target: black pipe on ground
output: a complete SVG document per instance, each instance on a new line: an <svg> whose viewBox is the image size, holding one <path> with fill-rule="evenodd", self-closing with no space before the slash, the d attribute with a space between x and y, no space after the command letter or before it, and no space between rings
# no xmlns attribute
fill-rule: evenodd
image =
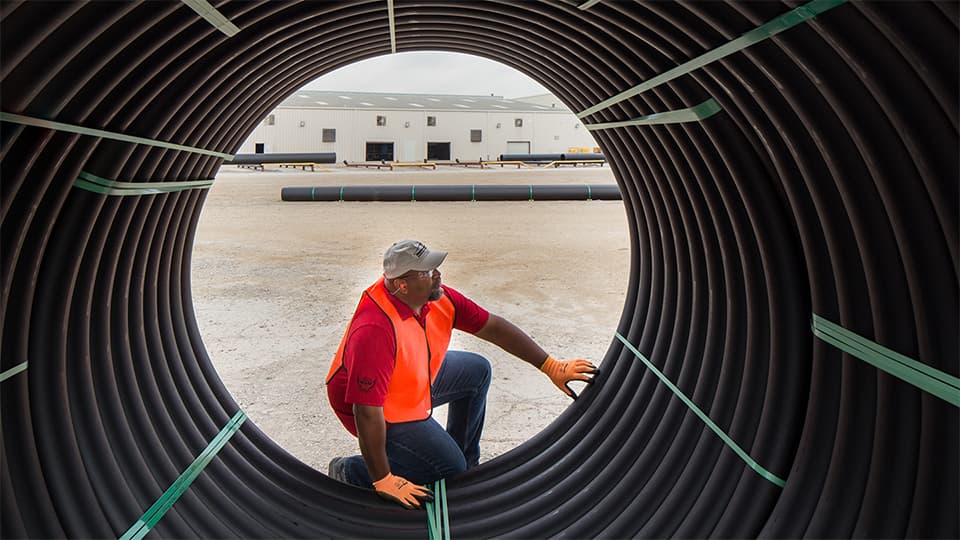
<svg viewBox="0 0 960 540"><path fill-rule="evenodd" d="M573 160L606 160L604 154L600 153L559 153L555 154L545 153L539 154L500 154L499 161L521 161L527 163L544 163L556 161Z"/></svg>
<svg viewBox="0 0 960 540"><path fill-rule="evenodd" d="M225 161L223 164L238 165L274 164L283 163L312 163L323 164L336 163L336 152L320 152L318 153L270 153L236 154L231 161Z"/></svg>
<svg viewBox="0 0 960 540"><path fill-rule="evenodd" d="M621 200L619 188L614 184L582 185L561 185L365 185L298 187L282 187L281 192L281 200L286 201L528 201L552 201Z"/></svg>
<svg viewBox="0 0 960 540"><path fill-rule="evenodd" d="M524 154L499 154L499 161L521 161L527 163L534 163L549 162L563 159L563 154L558 153L556 154L531 154L528 153Z"/></svg>
<svg viewBox="0 0 960 540"><path fill-rule="evenodd" d="M451 537L684 538L960 538L960 408L862 358L874 344L920 363L909 375L935 370L949 382L960 375L960 131L960 3L954 1L814 2L599 2L585 10L582 0L437 0L395 3L393 37L385 1L296 2L221 0L210 3L240 31L225 34L183 2L40 1L0 2L0 171L0 511L1 538L116 538L144 522L159 538L425 538L426 517L340 483L297 460L250 422L230 423L239 408L211 365L193 310L190 255L206 192L203 187L138 194L88 189L79 176L146 185L209 179L279 102L324 73L396 50L463 52L499 61L534 78L574 111L584 111L620 94L631 97L580 118L583 124L612 123L680 111L683 123L592 129L618 181L629 228L632 267L622 315L598 379L553 423L521 446L447 482ZM212 442L225 444L158 522L146 515ZM766 34L747 48L650 87L649 83L752 31ZM821 317L862 337L844 350L811 327ZM690 110L713 98L721 111L692 121ZM692 409L657 376L651 366L698 408ZM695 410L705 414L736 447L709 428ZM95 131L56 130L48 121Z"/></svg>

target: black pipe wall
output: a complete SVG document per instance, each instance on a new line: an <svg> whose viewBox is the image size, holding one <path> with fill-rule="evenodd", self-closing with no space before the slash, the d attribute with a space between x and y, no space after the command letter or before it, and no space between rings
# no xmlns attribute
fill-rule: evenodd
<svg viewBox="0 0 960 540"><path fill-rule="evenodd" d="M622 200L617 186L612 184L586 185L557 185L541 184L539 185L361 185L304 187L300 186L282 187L280 200L287 201L466 201L576 201L599 200Z"/></svg>
<svg viewBox="0 0 960 540"><path fill-rule="evenodd" d="M633 265L619 331L758 463L787 482L779 488L748 467L618 340L612 340L599 381L543 432L517 449L449 482L450 521L454 537L957 537L959 409L812 336L810 321L815 314L954 377L958 376L958 6L956 2L847 2L785 32L591 115L587 123L619 121L716 100L723 110L701 122L594 131L618 181L628 215ZM0 126L0 294L2 339L1 372L28 361L28 369L0 383L0 537L119 537L174 481L239 409L211 367L193 313L190 286L190 250L206 192L198 189L139 196L104 195L73 187L80 171L123 182L176 181L212 178L222 160L218 157L4 122ZM386 6L381 0L322 2L217 2L213 5L242 30L229 38L179 2L1 2L0 9L0 98L6 112L231 153L283 97L325 72L391 51ZM470 53L502 62L533 77L577 112L722 45L799 5L789 2L602 2L580 11L575 1L396 1L397 50L438 50ZM154 528L161 537L424 537L424 517L342 485L298 462L247 421Z"/></svg>

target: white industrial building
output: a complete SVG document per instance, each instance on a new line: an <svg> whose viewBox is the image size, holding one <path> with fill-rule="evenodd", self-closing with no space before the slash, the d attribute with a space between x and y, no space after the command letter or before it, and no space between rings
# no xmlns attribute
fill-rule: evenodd
<svg viewBox="0 0 960 540"><path fill-rule="evenodd" d="M492 96L373 93L301 90L285 100L260 123L241 147L238 153L336 152L338 162L387 161L403 162L459 160L463 161L496 160L502 153L542 153L599 152L596 142L574 114L550 94L514 99Z"/></svg>

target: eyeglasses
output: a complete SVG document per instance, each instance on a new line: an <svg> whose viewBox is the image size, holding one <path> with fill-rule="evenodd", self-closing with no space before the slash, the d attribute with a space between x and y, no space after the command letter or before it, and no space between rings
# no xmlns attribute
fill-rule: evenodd
<svg viewBox="0 0 960 540"><path fill-rule="evenodd" d="M436 269L426 271L412 271L405 274L394 279L409 279L417 277L426 278L430 278L432 279L437 271Z"/></svg>

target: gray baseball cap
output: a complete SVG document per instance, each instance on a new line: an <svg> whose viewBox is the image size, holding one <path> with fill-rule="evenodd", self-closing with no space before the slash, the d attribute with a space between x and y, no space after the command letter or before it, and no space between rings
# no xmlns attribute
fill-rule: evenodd
<svg viewBox="0 0 960 540"><path fill-rule="evenodd" d="M393 244L384 254L383 267L385 277L391 279L398 277L410 271L428 271L440 267L448 252L428 249L422 242L411 240L403 240Z"/></svg>

